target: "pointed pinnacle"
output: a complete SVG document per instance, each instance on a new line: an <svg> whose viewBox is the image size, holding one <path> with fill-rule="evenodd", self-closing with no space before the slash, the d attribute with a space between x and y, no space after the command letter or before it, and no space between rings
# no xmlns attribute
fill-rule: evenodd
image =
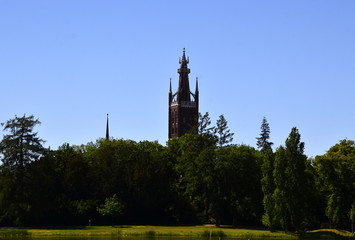
<svg viewBox="0 0 355 240"><path fill-rule="evenodd" d="M186 62L185 49L186 48L183 48L183 52L182 61L185 62Z"/></svg>
<svg viewBox="0 0 355 240"><path fill-rule="evenodd" d="M109 114L107 112L107 117L106 132L106 140L109 140L109 119L108 118Z"/></svg>

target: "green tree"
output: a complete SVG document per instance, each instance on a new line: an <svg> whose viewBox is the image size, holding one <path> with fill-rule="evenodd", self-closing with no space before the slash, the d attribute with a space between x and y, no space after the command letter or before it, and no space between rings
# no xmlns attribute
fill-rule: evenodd
<svg viewBox="0 0 355 240"><path fill-rule="evenodd" d="M349 212L349 215L351 223L351 229L352 233L355 233L354 229L355 217L355 202L353 202L352 206Z"/></svg>
<svg viewBox="0 0 355 240"><path fill-rule="evenodd" d="M214 132L217 138L217 145L220 147L232 142L234 133L231 133L229 128L228 126L228 122L225 118L223 114L219 116L219 118L216 123L216 128L215 126Z"/></svg>
<svg viewBox="0 0 355 240"><path fill-rule="evenodd" d="M269 141L270 135L270 128L266 118L264 117L262 122L261 129L260 137L257 138L257 146L260 150L264 152L264 151L271 150L271 145L272 147L273 143Z"/></svg>
<svg viewBox="0 0 355 240"><path fill-rule="evenodd" d="M214 174L215 160L215 141L210 141L210 137L207 135L191 134L186 134L176 140L172 139L168 142L169 153L176 157L176 166L175 164L176 178L180 180L177 189L178 193L181 198L181 202L187 203L190 205L184 208L192 209L193 214L190 214L190 221L196 217L199 221L204 222L210 221L209 220L213 194L213 190L215 182Z"/></svg>
<svg viewBox="0 0 355 240"><path fill-rule="evenodd" d="M37 226L42 225L46 222L46 225L59 224L54 222L55 220L59 220L58 214L59 206L56 201L58 195L62 193L61 178L57 171L58 167L56 163L57 159L53 156L55 151L48 151L38 160L31 163L28 167L28 172L26 180L26 185L28 189L29 195L27 200L31 207L30 208L28 214L31 218L29 224L33 226Z"/></svg>
<svg viewBox="0 0 355 240"><path fill-rule="evenodd" d="M123 219L131 222L135 221L146 222L158 222L169 218L170 210L173 203L171 199L172 186L174 179L176 182L178 178L174 176L173 164L168 156L167 151L163 146L156 142L143 141L138 143L130 140L114 139L108 141L101 139L95 143L91 143L82 147L84 153L84 157L89 164L93 179L89 184L93 192L93 199L102 201L108 196L116 194L125 202L125 213Z"/></svg>
<svg viewBox="0 0 355 240"><path fill-rule="evenodd" d="M104 216L110 216L112 219L112 225L114 225L114 219L122 215L123 214L124 206L123 202L118 198L116 194L112 195L114 196L105 199L105 203L101 205L97 209L98 212Z"/></svg>
<svg viewBox="0 0 355 240"><path fill-rule="evenodd" d="M198 130L197 133L202 136L204 137L199 139L203 140L205 143L202 145L215 145L217 141L217 137L215 134L215 126L212 126L211 128L211 120L208 112L207 112L203 115L202 116L199 112Z"/></svg>
<svg viewBox="0 0 355 240"><path fill-rule="evenodd" d="M4 135L3 139L0 144L0 151L3 156L2 162L4 167L12 169L16 171L21 171L31 162L37 160L44 151L42 144L45 142L37 136L37 132L33 132L34 127L41 122L32 115L28 117L24 116L20 117L15 116L15 118L9 120L5 123L0 124L5 128L2 130L10 132L8 133L10 134Z"/></svg>
<svg viewBox="0 0 355 240"><path fill-rule="evenodd" d="M186 134L178 139L169 140L168 147L171 151L175 151L174 156L176 156L177 162L176 166L177 176L181 176L177 189L183 196L184 202L189 202L195 215L199 222L207 222L214 223L218 226L224 222L230 222L233 216L234 224L252 223L259 222L262 213L260 177L261 176L258 155L254 148L242 145L243 146L230 145L217 148L216 144L205 140L206 135L200 135Z"/></svg>
<svg viewBox="0 0 355 240"><path fill-rule="evenodd" d="M260 173L259 156L256 150L250 146L242 145L232 145L221 148L219 148L217 152L217 158L215 170L216 174L216 189L218 189L218 194L216 194L220 200L222 206L227 206L227 212L223 216L232 216L234 226L245 223L258 223L262 213L262 195L260 181L261 171ZM220 207L221 210L226 210ZM230 217L228 219L230 222Z"/></svg>
<svg viewBox="0 0 355 240"><path fill-rule="evenodd" d="M155 222L159 222L166 218L166 221L170 220L168 215L171 213L170 208L172 203L171 196L171 185L178 180L174 176L174 172L170 160L166 155L166 151L163 146L156 142L143 141L138 143L137 143L133 161L129 162L128 168L126 173L127 187L126 191L129 191L129 202L125 201L130 205L131 212L130 213L146 221Z"/></svg>
<svg viewBox="0 0 355 240"><path fill-rule="evenodd" d="M315 166L318 178L318 185L322 192L326 203L326 215L334 226L339 227L347 227L347 223L349 222L349 213L351 209L355 195L355 142L350 140L343 140L331 147L327 152L327 153L321 156L316 156L315 161Z"/></svg>
<svg viewBox="0 0 355 240"><path fill-rule="evenodd" d="M275 226L274 219L274 202L272 196L275 190L274 177L273 178L274 162L274 155L271 147L273 143L269 141L270 135L270 128L268 122L264 116L261 126L261 130L260 137L257 138L257 146L261 151L263 160L261 168L262 172L262 177L261 181L263 194L264 192L263 204L265 212L262 218L263 224L270 227L270 230L273 230Z"/></svg>
<svg viewBox="0 0 355 240"><path fill-rule="evenodd" d="M211 123L211 120L208 112L207 112L203 115L202 116L200 112L199 115L198 130L198 134L203 135L213 135L214 129L214 127L210 127Z"/></svg>
<svg viewBox="0 0 355 240"><path fill-rule="evenodd" d="M274 155L271 149L265 149L265 150L262 154L263 159L261 168L262 172L262 176L261 180L262 190L264 195L263 200L263 204L265 212L262 218L262 221L264 225L269 226L271 231L275 228L274 205L274 201L273 196L275 189L275 185L273 173L274 171Z"/></svg>
<svg viewBox="0 0 355 240"><path fill-rule="evenodd" d="M33 115L29 116L24 115L21 117L14 116L16 117L2 124L5 131L10 133L5 135L0 143L0 152L3 156L2 161L1 172L2 184L0 202L3 209L1 213L3 219L7 219L17 225L23 225L25 222L26 213L29 211L30 207L27 200L28 194L26 187L26 175L28 174L27 167L31 162L38 160L45 150L42 145L44 141L37 136L37 132L33 132L34 127L40 124L39 120L35 119Z"/></svg>
<svg viewBox="0 0 355 240"><path fill-rule="evenodd" d="M309 186L307 186L309 177L306 171L307 162L307 158L304 154L304 143L300 141L301 136L298 131L298 129L294 127L285 142L286 147L279 147L276 152L274 164L274 170L275 190L273 196L275 205L274 207L275 221L286 231L292 229L299 231L306 227L308 216L308 198L310 191Z"/></svg>

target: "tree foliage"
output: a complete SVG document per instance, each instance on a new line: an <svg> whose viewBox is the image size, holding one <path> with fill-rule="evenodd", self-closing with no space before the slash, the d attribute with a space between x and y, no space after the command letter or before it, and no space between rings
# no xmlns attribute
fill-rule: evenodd
<svg viewBox="0 0 355 240"><path fill-rule="evenodd" d="M112 217L112 219L116 218L122 215L123 213L124 205L122 201L120 200L116 194L115 194L111 197L106 198L104 204L100 205L97 209L98 212L104 216L108 216Z"/></svg>
<svg viewBox="0 0 355 240"><path fill-rule="evenodd" d="M273 195L275 191L274 172L274 166L275 156L272 151L271 149L265 149L262 153L262 158L263 158L261 167L262 175L261 182L263 194L263 204L265 212L262 218L262 221L264 225L270 227L271 231L272 230L276 227L275 221L274 210L274 204Z"/></svg>
<svg viewBox="0 0 355 240"><path fill-rule="evenodd" d="M308 215L309 211L307 198L310 194L311 189L309 189L308 182L309 177L306 170L307 162L307 158L304 154L304 143L300 141L301 136L298 131L298 129L294 127L285 142L285 147L279 147L276 152L275 158L273 175L275 183L275 190L273 195L274 207L274 216L277 224L287 231L293 229L298 231L304 229L307 225Z"/></svg>
<svg viewBox="0 0 355 240"><path fill-rule="evenodd" d="M262 217L262 221L264 225L268 226L271 230L275 228L274 203L273 198L273 194L275 190L275 186L273 174L274 168L274 154L271 147L273 143L269 141L270 135L270 128L268 122L264 116L260 129L261 129L260 137L257 137L257 141L256 146L260 149L262 157L262 163L261 167L262 175L261 182L263 194L263 204L265 212Z"/></svg>
<svg viewBox="0 0 355 240"><path fill-rule="evenodd" d="M212 135L214 131L215 127L210 127L211 123L211 120L208 112L206 112L203 116L200 112L199 114L198 129L198 134L201 135Z"/></svg>
<svg viewBox="0 0 355 240"><path fill-rule="evenodd" d="M37 138L37 133L33 131L34 127L40 124L40 120L34 118L33 114L27 118L25 114L21 117L14 116L16 117L9 120L5 123L0 124L4 127L4 131L8 132L10 133L4 136L0 144L0 151L3 156L2 162L4 167L16 171L20 171L27 165L31 162L37 160L40 156L43 153L44 149L42 145L45 142L38 137Z"/></svg>
<svg viewBox="0 0 355 240"><path fill-rule="evenodd" d="M44 153L44 149L42 145L43 141L38 137L36 132L33 132L34 127L40 123L38 119L34 119L34 116L27 117L24 115L20 117L15 116L15 118L9 120L5 123L2 123L5 132L9 133L5 135L0 143L0 153L2 154L1 179L1 189L0 202L2 206L1 218L18 225L23 225L25 222L26 215L31 207L27 200L28 196L26 191L28 174L27 167L30 163L39 159L40 155Z"/></svg>
<svg viewBox="0 0 355 240"><path fill-rule="evenodd" d="M334 226L345 227L345 223L349 222L349 212L351 212L352 206L354 204L355 194L355 145L354 141L348 140L343 140L333 146L324 155L315 157L315 166L318 177L318 185L322 192L323 197L326 204L325 214Z"/></svg>
<svg viewBox="0 0 355 240"><path fill-rule="evenodd" d="M82 225L91 220L93 224L110 224L114 218L119 216L122 222L133 224L191 224L206 223L258 226L262 223L274 230L302 230L308 227L319 227L321 222L331 221L332 226L347 228L354 219L354 141L344 140L334 146L323 156L317 156L314 162L307 159L304 153L304 146L297 128L293 128L285 143L273 153L269 139L270 129L264 117L258 144L259 151L250 146L231 144L233 134L229 130L223 114L212 128L208 112L200 118L198 131L186 134L179 138L170 139L165 147L157 142L124 140L111 138L109 141L102 139L79 146L64 144L56 150L43 149L43 142L33 130L40 122L32 116L12 119L3 124L6 133L0 145L2 163L0 167L0 223L5 226L16 225L28 226L55 225Z"/></svg>
<svg viewBox="0 0 355 240"><path fill-rule="evenodd" d="M220 115L218 120L217 120L215 129L214 130L216 137L218 146L221 147L232 142L234 133L231 133L229 128L228 126L228 122L225 118L223 114L221 115Z"/></svg>
<svg viewBox="0 0 355 240"><path fill-rule="evenodd" d="M256 144L259 149L264 152L272 150L271 146L272 148L273 143L269 141L270 135L270 128L266 118L264 117L262 122L261 129L260 137L257 138L257 142Z"/></svg>

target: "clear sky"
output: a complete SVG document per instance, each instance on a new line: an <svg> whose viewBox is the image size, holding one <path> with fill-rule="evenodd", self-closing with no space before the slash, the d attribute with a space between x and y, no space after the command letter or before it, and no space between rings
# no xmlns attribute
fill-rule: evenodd
<svg viewBox="0 0 355 240"><path fill-rule="evenodd" d="M0 123L16 116L32 114L43 123L36 129L42 139L46 140L46 146L56 149L65 142L77 145L105 137L106 113L110 114L110 135L116 138L131 139L137 141L148 140L166 144L168 134L167 129L169 79L172 78L173 90L177 89L179 62L184 47L190 59L190 87L194 92L195 78L199 77L200 109L202 113L209 112L214 123L220 114L224 114L231 130L235 134L234 143L255 146L263 116L267 117L271 130L271 139L276 147L283 144L294 125L298 128L308 156L320 155L342 139L355 139L355 0L223 0L219 1L197 0L161 1L81 0L0 0L0 60L1 106Z"/></svg>

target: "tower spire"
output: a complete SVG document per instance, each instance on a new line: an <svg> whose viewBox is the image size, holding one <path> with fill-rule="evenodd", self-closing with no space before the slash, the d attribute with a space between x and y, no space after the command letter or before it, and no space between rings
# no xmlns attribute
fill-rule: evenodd
<svg viewBox="0 0 355 240"><path fill-rule="evenodd" d="M199 103L198 79L196 79L196 84L195 95L190 91L189 80L190 69L188 67L189 62L189 58L186 57L185 48L183 48L183 52L182 57L179 58L179 62L180 66L177 70L179 77L179 81L178 85L177 92L173 94L172 91L171 80L170 78L169 101L169 113L168 117L169 125L168 130L169 134L169 138L179 137L186 133L194 130L197 125L198 117L198 101ZM196 130L197 133L197 127Z"/></svg>
<svg viewBox="0 0 355 240"><path fill-rule="evenodd" d="M179 101L183 101L187 102L191 101L190 96L189 77L190 70L188 67L189 59L186 59L185 52L185 48L183 48L183 54L182 58L179 59L180 67L178 70L179 76L179 82L177 100Z"/></svg>
<svg viewBox="0 0 355 240"><path fill-rule="evenodd" d="M109 119L108 118L109 114L107 112L107 117L106 132L106 140L109 140Z"/></svg>

